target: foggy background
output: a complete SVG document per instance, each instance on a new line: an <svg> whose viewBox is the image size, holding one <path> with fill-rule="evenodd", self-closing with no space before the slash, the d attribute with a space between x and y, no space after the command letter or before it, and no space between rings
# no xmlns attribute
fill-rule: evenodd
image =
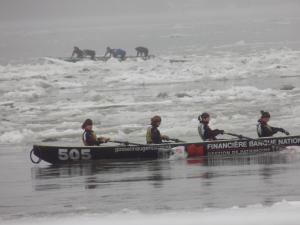
<svg viewBox="0 0 300 225"><path fill-rule="evenodd" d="M149 47L152 54L178 53L182 54L187 50L192 52L203 51L208 48L241 41L286 41L290 44L298 46L299 30L300 1L294 0L226 0L143 0L51 0L0 0L0 62L4 63L36 57L53 56L70 56L73 46L77 46L83 49L87 48L96 50L98 56L103 55L106 47L124 48L129 55L135 54L134 47L141 45Z"/></svg>

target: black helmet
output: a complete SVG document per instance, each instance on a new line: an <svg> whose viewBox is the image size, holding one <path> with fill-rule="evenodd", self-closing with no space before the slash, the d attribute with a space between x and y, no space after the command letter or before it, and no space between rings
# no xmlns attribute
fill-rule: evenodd
<svg viewBox="0 0 300 225"><path fill-rule="evenodd" d="M211 116L206 112L205 112L203 113L202 114L198 116L198 120L201 121L201 119L206 118Z"/></svg>
<svg viewBox="0 0 300 225"><path fill-rule="evenodd" d="M270 113L262 110L261 113L261 118L270 118Z"/></svg>
<svg viewBox="0 0 300 225"><path fill-rule="evenodd" d="M85 127L89 125L93 125L93 123L91 119L86 119L82 125L81 128L84 129L85 129Z"/></svg>

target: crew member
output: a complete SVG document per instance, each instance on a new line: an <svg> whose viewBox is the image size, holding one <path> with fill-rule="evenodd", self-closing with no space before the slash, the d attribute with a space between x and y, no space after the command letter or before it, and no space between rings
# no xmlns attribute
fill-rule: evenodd
<svg viewBox="0 0 300 225"><path fill-rule="evenodd" d="M95 58L96 52L93 50L86 49L82 50L75 46L73 51L72 56L73 58L76 55L77 58L82 58L86 56L90 56L93 61Z"/></svg>
<svg viewBox="0 0 300 225"><path fill-rule="evenodd" d="M85 146L97 146L103 143L109 142L110 138L104 137L97 137L95 133L92 128L93 127L93 123L91 119L86 119L82 125L82 128L84 131L82 135L82 139Z"/></svg>
<svg viewBox="0 0 300 225"><path fill-rule="evenodd" d="M289 135L289 132L282 128L273 127L268 125L267 123L269 122L270 118L270 114L269 112L261 111L261 117L258 121L257 128L257 132L259 137L270 137L277 133L277 132L281 132L287 135Z"/></svg>
<svg viewBox="0 0 300 225"><path fill-rule="evenodd" d="M109 47L106 48L106 52L104 56L105 57L111 57L111 56L115 58L120 58L118 59L124 60L126 55L126 51L122 49L113 49Z"/></svg>
<svg viewBox="0 0 300 225"><path fill-rule="evenodd" d="M157 115L151 118L151 126L147 129L146 138L147 144L161 144L163 140L169 140L169 137L166 135L161 135L159 130L158 129L161 123L161 117Z"/></svg>
<svg viewBox="0 0 300 225"><path fill-rule="evenodd" d="M198 132L200 136L204 141L211 140L216 140L216 136L220 134L224 134L224 130L215 129L213 130L209 127L210 115L207 113L205 112L198 116L199 123L198 128Z"/></svg>
<svg viewBox="0 0 300 225"><path fill-rule="evenodd" d="M136 47L135 49L137 52L137 57L141 56L142 57L146 57L144 58L148 57L149 50L147 49L149 48L143 47L139 46L141 47Z"/></svg>

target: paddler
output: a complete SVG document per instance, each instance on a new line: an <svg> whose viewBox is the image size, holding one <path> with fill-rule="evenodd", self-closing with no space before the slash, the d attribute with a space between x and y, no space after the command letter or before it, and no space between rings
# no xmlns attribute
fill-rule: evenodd
<svg viewBox="0 0 300 225"><path fill-rule="evenodd" d="M258 121L257 128L257 133L259 137L270 137L277 133L277 132L281 132L287 135L289 135L289 132L282 128L273 127L268 125L268 123L270 119L270 114L269 112L261 111L261 117Z"/></svg>
<svg viewBox="0 0 300 225"><path fill-rule="evenodd" d="M214 140L218 139L215 137L220 134L224 134L224 130L215 129L213 130L209 127L210 115L207 113L205 112L198 116L199 123L198 128L198 132L200 136L203 140L204 141Z"/></svg>
<svg viewBox="0 0 300 225"><path fill-rule="evenodd" d="M97 137L95 133L92 128L93 128L93 121L90 119L86 119L82 125L82 128L84 131L82 135L82 139L85 146L97 146L103 143L109 142L110 138L104 137Z"/></svg>
<svg viewBox="0 0 300 225"><path fill-rule="evenodd" d="M159 130L158 129L161 123L161 117L157 115L151 118L151 126L149 126L147 130L146 137L147 144L159 144L163 143L163 140L169 140L169 137L166 135L161 135Z"/></svg>
<svg viewBox="0 0 300 225"><path fill-rule="evenodd" d="M93 50L85 49L83 50L79 49L76 45L73 50L71 58L72 56L72 59L75 55L77 58L81 58L80 59L84 57L85 56L90 56L93 61L95 58L96 52Z"/></svg>
<svg viewBox="0 0 300 225"><path fill-rule="evenodd" d="M121 60L125 60L126 55L126 51L122 49L113 49L109 47L107 47L106 50L104 57L110 57L119 58Z"/></svg>

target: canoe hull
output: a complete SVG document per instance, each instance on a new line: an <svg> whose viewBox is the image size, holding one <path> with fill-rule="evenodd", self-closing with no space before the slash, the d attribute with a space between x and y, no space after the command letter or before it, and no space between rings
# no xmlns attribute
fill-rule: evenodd
<svg viewBox="0 0 300 225"><path fill-rule="evenodd" d="M286 146L300 146L300 136L289 136L285 137L277 137L247 140L249 139L223 140L202 142L196 143L173 143L154 145L145 145L95 146L81 147L75 146L53 146L33 145L33 154L43 160L52 164L56 164L80 162L84 162L92 160L133 159L148 159L167 158L171 155L179 152L183 150L188 157L212 157L254 154L268 152L279 151Z"/></svg>

